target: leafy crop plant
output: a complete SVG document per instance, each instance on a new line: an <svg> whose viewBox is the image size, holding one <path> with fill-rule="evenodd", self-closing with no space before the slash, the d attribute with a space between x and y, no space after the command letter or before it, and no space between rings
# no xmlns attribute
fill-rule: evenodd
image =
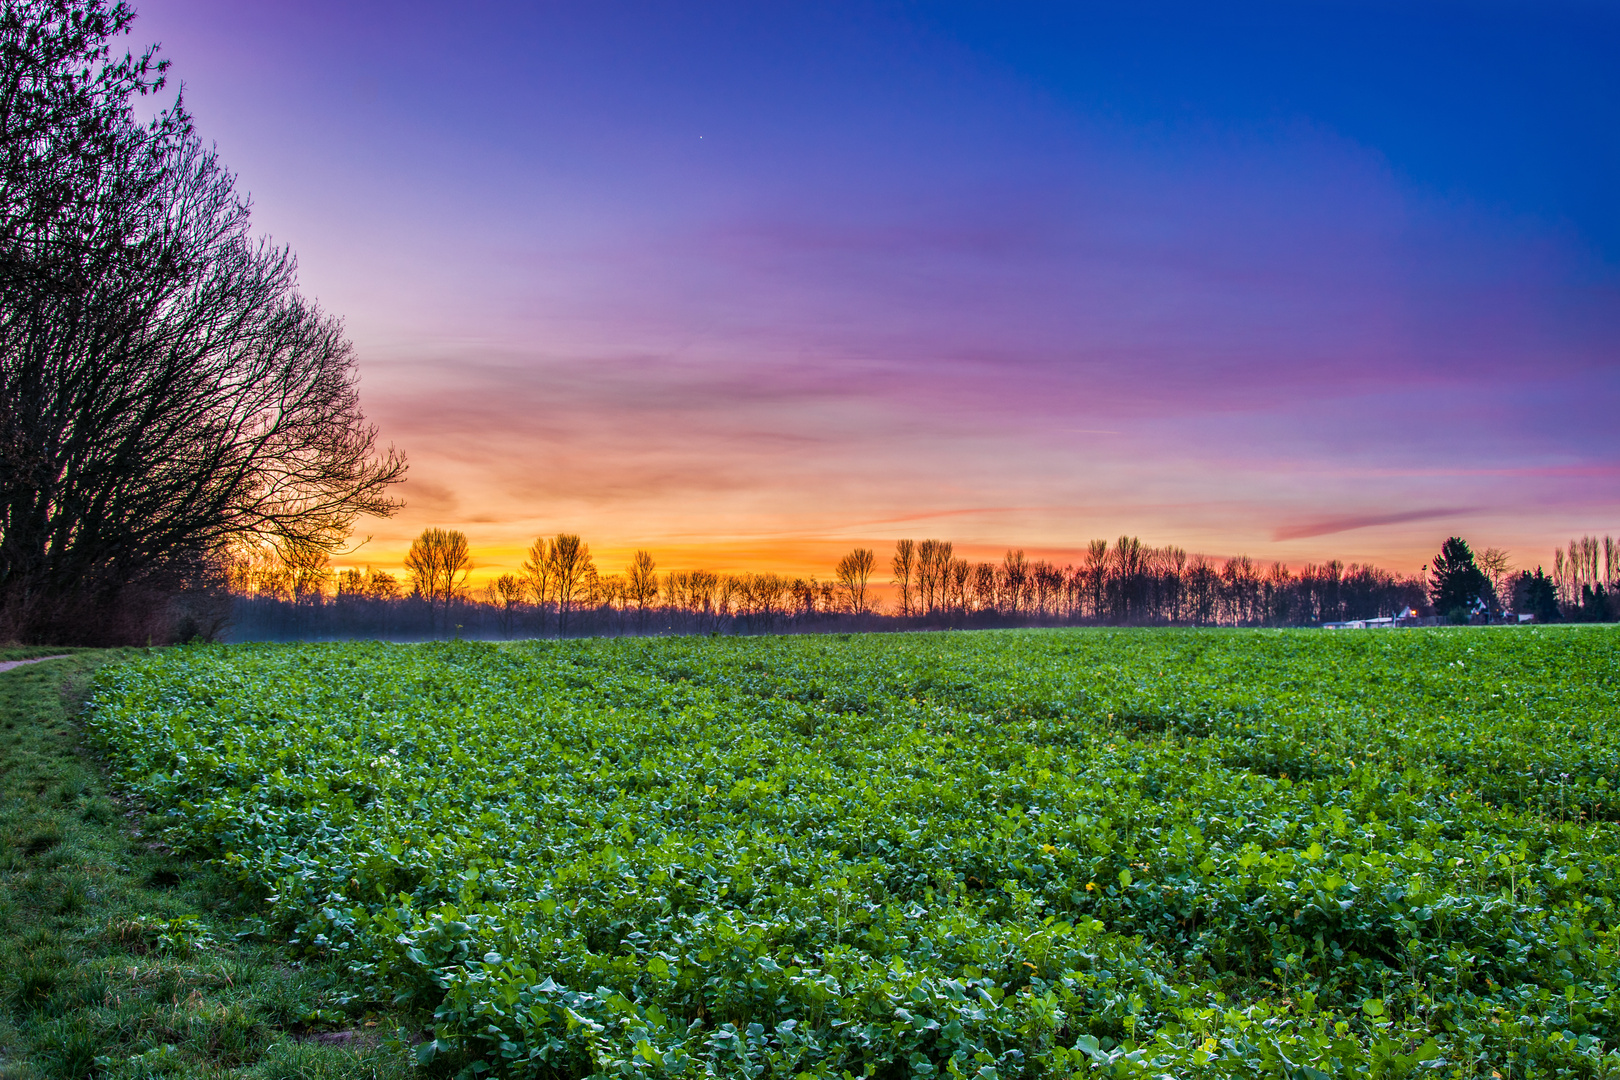
<svg viewBox="0 0 1620 1080"><path fill-rule="evenodd" d="M1609 1076L1618 1069L1616 786L1620 757L1620 632L1594 627L1341 633L1302 631L1086 631L487 644L190 647L148 656L101 672L91 725L121 777L166 825L168 842L235 868L284 939L347 966L357 990L431 1009L435 1028L418 1052L513 1076L1535 1076Z"/></svg>

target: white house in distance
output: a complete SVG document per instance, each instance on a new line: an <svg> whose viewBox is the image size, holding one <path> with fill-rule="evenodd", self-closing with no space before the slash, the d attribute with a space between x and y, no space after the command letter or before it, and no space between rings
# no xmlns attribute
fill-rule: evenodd
<svg viewBox="0 0 1620 1080"><path fill-rule="evenodd" d="M1391 617L1384 617L1325 623L1321 624L1321 629L1369 629L1421 625L1422 621L1414 609L1408 607Z"/></svg>
<svg viewBox="0 0 1620 1080"><path fill-rule="evenodd" d="M1409 607L1392 617L1385 617L1326 623L1321 624L1320 628L1333 630L1390 628L1404 626L1437 625L1443 621L1437 617L1420 617L1414 609ZM1515 618L1518 623L1527 623L1533 621L1533 614L1518 614Z"/></svg>

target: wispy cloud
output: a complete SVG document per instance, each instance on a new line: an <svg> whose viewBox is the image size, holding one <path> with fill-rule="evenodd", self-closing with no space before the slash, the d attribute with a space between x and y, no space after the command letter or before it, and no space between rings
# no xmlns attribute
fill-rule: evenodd
<svg viewBox="0 0 1620 1080"><path fill-rule="evenodd" d="M1349 516L1326 519L1280 527L1273 531L1273 539L1279 541L1302 539L1329 535L1364 528L1431 520L1477 512L1477 507L1449 507L1417 510L1392 513Z"/></svg>

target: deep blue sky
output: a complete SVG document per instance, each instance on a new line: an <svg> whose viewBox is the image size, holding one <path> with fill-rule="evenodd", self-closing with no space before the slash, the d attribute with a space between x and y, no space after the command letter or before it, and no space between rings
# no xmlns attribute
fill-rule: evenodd
<svg viewBox="0 0 1620 1080"><path fill-rule="evenodd" d="M1057 10L1018 19L1000 19L993 8L963 7L925 22L1016 71L1074 109L1148 131L1187 132L1206 126L1262 130L1302 123L1330 129L1381 154L1401 178L1439 195L1565 225L1610 261L1620 255L1620 203L1613 197L1620 174L1620 7L1613 5L1446 4L1340 5L1290 3L1252 6L1204 5Z"/></svg>

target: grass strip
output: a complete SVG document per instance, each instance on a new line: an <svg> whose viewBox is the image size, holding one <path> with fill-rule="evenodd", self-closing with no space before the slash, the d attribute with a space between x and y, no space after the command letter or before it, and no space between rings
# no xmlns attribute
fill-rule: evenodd
<svg viewBox="0 0 1620 1080"><path fill-rule="evenodd" d="M414 1073L407 1030L420 1030L421 1021L355 998L329 967L298 961L259 937L254 900L208 866L183 860L143 833L141 808L119 801L96 758L82 747L76 714L95 668L136 651L9 648L0 650L0 661L66 653L70 656L0 672L0 1080L46 1077L253 1077L265 1080L403 1076Z"/></svg>

